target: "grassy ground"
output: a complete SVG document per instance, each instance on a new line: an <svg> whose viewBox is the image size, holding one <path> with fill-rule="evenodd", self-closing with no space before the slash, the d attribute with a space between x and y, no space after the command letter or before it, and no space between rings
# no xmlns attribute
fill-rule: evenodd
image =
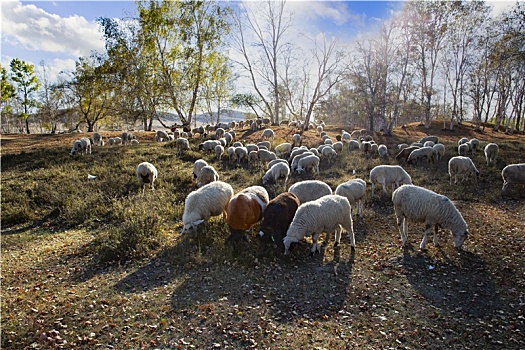
<svg viewBox="0 0 525 350"><path fill-rule="evenodd" d="M278 248L264 245L253 236L252 242L231 246L223 244L229 233L220 217L214 218L198 236L180 236L184 199L196 186L191 174L192 163L203 156L236 191L259 182L265 170L233 165L193 151L178 158L170 145L153 143L153 133L137 133L141 143L136 147L97 147L91 156L69 157L70 144L79 135L2 135L1 346L6 349L43 348L114 348L118 349L161 348L225 348L428 349L444 348L525 349L525 188L517 188L501 196L501 169L507 164L525 162L525 137L489 132L478 134L467 125L453 132L442 131L438 123L428 131L414 124L390 137L376 136L377 142L389 145L392 158L364 160L359 153L344 153L331 168L323 164L318 179L325 181L334 189L341 182L356 177L367 179L370 169L381 163L395 164L393 146L398 143L417 140L427 133L438 135L447 148L445 159L436 164L406 168L415 183L446 195L454 201L468 223L471 232L460 254L453 249L450 233L440 231L441 248L429 243L425 252L418 250L423 225L409 224L410 248L402 249L389 195L368 196L363 220L355 220L356 252L351 253L347 236L336 250L331 236L318 256L309 257L307 240L286 259ZM470 180L460 185L448 185L447 162L454 154L458 138L465 136L500 144L500 155L496 166L487 166L481 151L472 158L482 174L479 181ZM160 172L155 191L142 196L134 174L137 163L150 160ZM292 129L277 129L278 142L291 139ZM305 142L316 146L320 139L310 130L305 135ZM258 140L259 133L238 133L239 137L249 142ZM328 128L329 135L339 133L340 128ZM271 198L281 189L269 188ZM98 176L88 181L87 174ZM291 183L305 178L293 177Z"/></svg>

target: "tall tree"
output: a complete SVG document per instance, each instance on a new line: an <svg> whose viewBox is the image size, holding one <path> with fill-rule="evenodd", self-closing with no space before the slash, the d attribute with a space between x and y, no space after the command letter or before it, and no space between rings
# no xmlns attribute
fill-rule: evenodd
<svg viewBox="0 0 525 350"><path fill-rule="evenodd" d="M15 83L16 93L16 98L21 105L22 111L18 116L24 120L25 120L26 132L30 134L29 123L29 116L31 111L38 106L38 101L34 96L40 85L38 80L35 74L34 65L25 62L15 58L10 62L11 76L12 81Z"/></svg>
<svg viewBox="0 0 525 350"><path fill-rule="evenodd" d="M11 98L15 97L16 89L11 83L9 79L8 73L6 68L1 65L0 66L1 80L0 103L0 111L3 113L11 113L11 106L9 106L8 102Z"/></svg>

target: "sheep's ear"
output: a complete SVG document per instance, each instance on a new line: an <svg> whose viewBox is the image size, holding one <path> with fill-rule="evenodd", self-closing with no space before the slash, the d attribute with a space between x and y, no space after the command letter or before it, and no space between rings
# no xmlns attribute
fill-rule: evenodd
<svg viewBox="0 0 525 350"><path fill-rule="evenodd" d="M202 219L200 220L198 220L192 223L194 225L192 226L197 226L204 222L204 220Z"/></svg>

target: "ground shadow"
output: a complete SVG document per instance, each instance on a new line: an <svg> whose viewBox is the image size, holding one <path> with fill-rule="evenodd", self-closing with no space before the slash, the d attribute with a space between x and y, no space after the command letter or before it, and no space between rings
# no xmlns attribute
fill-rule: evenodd
<svg viewBox="0 0 525 350"><path fill-rule="evenodd" d="M437 263L424 252L413 252L406 248L403 257L398 257L405 269L407 278L412 287L417 291L434 306L450 312L460 312L467 313L475 317L483 317L492 314L501 307L501 301L497 293L495 284L487 265L479 255L464 251L463 250L455 260L445 259L445 263Z"/></svg>

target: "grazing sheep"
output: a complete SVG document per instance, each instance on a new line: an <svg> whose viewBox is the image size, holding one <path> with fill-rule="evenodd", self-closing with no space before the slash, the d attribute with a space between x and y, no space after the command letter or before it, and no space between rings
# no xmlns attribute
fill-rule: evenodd
<svg viewBox="0 0 525 350"><path fill-rule="evenodd" d="M468 143L470 147L472 154L472 155L476 154L476 152L480 145L480 141L478 139L474 138L468 142Z"/></svg>
<svg viewBox="0 0 525 350"><path fill-rule="evenodd" d="M261 163L266 163L273 160L277 159L277 158L276 154L272 152L267 150L259 149L258 154L259 161L263 162Z"/></svg>
<svg viewBox="0 0 525 350"><path fill-rule="evenodd" d="M224 153L225 150L223 146L221 145L216 145L215 148L215 154L217 158L218 162L219 161Z"/></svg>
<svg viewBox="0 0 525 350"><path fill-rule="evenodd" d="M92 141L93 141L93 145L100 146L104 146L104 142L102 137L100 133L96 132L94 132L91 137Z"/></svg>
<svg viewBox="0 0 525 350"><path fill-rule="evenodd" d="M302 204L318 199L326 195L332 195L332 190L329 185L321 181L317 180L304 180L306 181L301 181L294 184L288 189L288 192L294 193Z"/></svg>
<svg viewBox="0 0 525 350"><path fill-rule="evenodd" d="M275 137L274 131L271 129L266 129L262 131L261 138L264 140L271 140L273 141Z"/></svg>
<svg viewBox="0 0 525 350"><path fill-rule="evenodd" d="M224 128L223 128L220 127L215 130L215 135L217 139L222 138L224 136L225 132Z"/></svg>
<svg viewBox="0 0 525 350"><path fill-rule="evenodd" d="M209 153L215 152L214 151L216 146L221 144L219 140L207 140L197 146L199 151L203 151Z"/></svg>
<svg viewBox="0 0 525 350"><path fill-rule="evenodd" d="M284 163L288 165L288 161L284 159L276 159L271 161L270 161L267 166L267 170L268 170L274 165L278 163Z"/></svg>
<svg viewBox="0 0 525 350"><path fill-rule="evenodd" d="M138 145L139 143L140 142L136 139L132 139L130 142L131 145Z"/></svg>
<svg viewBox="0 0 525 350"><path fill-rule="evenodd" d="M337 186L337 187L334 193L343 196L347 198L352 208L353 207L357 207L355 211L357 216L358 214L362 219L363 215L364 206L366 195L366 182L361 179L352 179Z"/></svg>
<svg viewBox="0 0 525 350"><path fill-rule="evenodd" d="M409 145L405 143L401 143L403 144L398 144L397 147L399 151L400 151L408 147L409 147Z"/></svg>
<svg viewBox="0 0 525 350"><path fill-rule="evenodd" d="M339 245L342 232L346 231L350 233L350 241L353 252L355 249L355 239L351 214L351 208L347 198L339 195L328 195L313 201L303 204L298 208L283 240L285 250L283 255L289 255L290 251L293 247L293 243L297 243L306 236L312 236L313 245L310 251L310 255L320 252L318 242L319 235L323 232L327 233L326 241L331 232L335 232L335 239L334 248Z"/></svg>
<svg viewBox="0 0 525 350"><path fill-rule="evenodd" d="M366 159L369 159L372 153L372 145L371 143L367 141L362 141L364 142L361 142L360 148L362 151Z"/></svg>
<svg viewBox="0 0 525 350"><path fill-rule="evenodd" d="M259 233L259 236L264 240L268 242L281 243L283 238L284 238L297 210L300 205L300 201L295 194L288 192L283 192L269 202L265 210Z"/></svg>
<svg viewBox="0 0 525 350"><path fill-rule="evenodd" d="M323 158L327 160L329 164L331 164L335 162L337 157L337 152L331 147L324 147L321 151L322 158Z"/></svg>
<svg viewBox="0 0 525 350"><path fill-rule="evenodd" d="M485 146L484 151L486 159L487 165L488 166L490 162L491 163L495 165L499 151L499 146L495 143L490 143Z"/></svg>
<svg viewBox="0 0 525 350"><path fill-rule="evenodd" d="M467 143L469 141L468 138L463 137L463 139L462 137L459 141L458 139L458 146L462 144Z"/></svg>
<svg viewBox="0 0 525 350"><path fill-rule="evenodd" d="M193 167L193 176L196 180L198 176L198 174L202 168L208 165L208 164L205 160L201 159L199 159L195 161Z"/></svg>
<svg viewBox="0 0 525 350"><path fill-rule="evenodd" d="M234 138L232 134L230 133L232 132L226 132L223 137L226 143L227 144L223 146L225 147L229 145L233 142Z"/></svg>
<svg viewBox="0 0 525 350"><path fill-rule="evenodd" d="M303 158L311 155L315 155L312 152L308 151L306 151L306 152L295 155L290 165L291 172L296 172L297 170L299 161Z"/></svg>
<svg viewBox="0 0 525 350"><path fill-rule="evenodd" d="M326 145L333 145L333 143L332 139L328 138L324 141L325 146Z"/></svg>
<svg viewBox="0 0 525 350"><path fill-rule="evenodd" d="M359 150L360 146L359 142L357 140L353 139L348 142L348 150L351 151L355 150Z"/></svg>
<svg viewBox="0 0 525 350"><path fill-rule="evenodd" d="M302 139L300 134L294 134L292 137L293 142L293 146L296 147L300 147L302 143Z"/></svg>
<svg viewBox="0 0 525 350"><path fill-rule="evenodd" d="M158 142L166 142L169 140L169 136L168 135L165 131L159 130L156 131L155 141Z"/></svg>
<svg viewBox="0 0 525 350"><path fill-rule="evenodd" d="M258 150L259 152L259 146L258 146L254 144L246 144L245 146L248 152L249 153L253 151L257 152Z"/></svg>
<svg viewBox="0 0 525 350"><path fill-rule="evenodd" d="M282 143L275 147L275 151L276 155L280 158L287 158L290 154L292 150L292 144L290 143L284 142L286 143Z"/></svg>
<svg viewBox="0 0 525 350"><path fill-rule="evenodd" d="M323 127L319 125L318 127L317 125L317 131L319 135L323 132Z"/></svg>
<svg viewBox="0 0 525 350"><path fill-rule="evenodd" d="M197 178L198 184L197 182L197 187L201 187L210 183L214 181L218 181L219 179L219 175L216 171L213 166L207 165L206 164L198 173Z"/></svg>
<svg viewBox="0 0 525 350"><path fill-rule="evenodd" d="M303 154L301 153L309 152L309 150L306 146L302 146L300 147L292 150L292 151L289 158L288 159L289 162L292 163L294 158L298 155Z"/></svg>
<svg viewBox="0 0 525 350"><path fill-rule="evenodd" d="M372 198L374 195L375 183L381 184L383 189L384 193L387 194L386 186L390 184L395 184L396 188L400 186L400 184L413 184L410 176L401 166L395 165L378 165L372 169L369 176L369 180L372 185Z"/></svg>
<svg viewBox="0 0 525 350"><path fill-rule="evenodd" d="M157 169L154 166L154 165L148 162L142 162L137 166L136 171L136 175L144 195L145 189L145 184L150 184L151 189L154 191L154 182L158 175Z"/></svg>
<svg viewBox="0 0 525 350"><path fill-rule="evenodd" d="M426 147L432 147L436 144L432 141L427 141L423 143L423 146Z"/></svg>
<svg viewBox="0 0 525 350"><path fill-rule="evenodd" d="M183 153L187 150L191 150L188 139L181 137L180 137L175 140L175 143L177 151L177 155L181 155Z"/></svg>
<svg viewBox="0 0 525 350"><path fill-rule="evenodd" d="M123 144L122 143L122 139L119 137L113 137L115 138L110 138L109 137L108 142L110 146L115 145Z"/></svg>
<svg viewBox="0 0 525 350"><path fill-rule="evenodd" d="M243 161L247 161L248 159L248 153L246 148L244 147L236 147L234 151L237 162L239 164Z"/></svg>
<svg viewBox="0 0 525 350"><path fill-rule="evenodd" d="M433 147L422 147L420 148L412 151L407 159L407 164L417 164L420 160L427 159L428 164L429 163L434 163L434 156L435 156Z"/></svg>
<svg viewBox="0 0 525 350"><path fill-rule="evenodd" d="M92 144L90 139L88 138L82 138L78 140L74 140L72 148L69 155L73 156L77 153L84 154L91 154L91 149Z"/></svg>
<svg viewBox="0 0 525 350"><path fill-rule="evenodd" d="M437 161L439 161L443 156L445 152L445 147L443 144L439 143L433 146L434 156Z"/></svg>
<svg viewBox="0 0 525 350"><path fill-rule="evenodd" d="M128 143L131 143L131 140L136 139L136 136L133 134L129 132L123 132L121 135L122 140L122 144L125 145Z"/></svg>
<svg viewBox="0 0 525 350"><path fill-rule="evenodd" d="M458 154L461 156L467 156L470 149L469 145L467 143L463 143L458 146Z"/></svg>
<svg viewBox="0 0 525 350"><path fill-rule="evenodd" d="M402 160L405 164L406 163L408 158L412 151L413 151L420 148L419 146L409 146L407 147L402 149L395 157L395 158L400 164Z"/></svg>
<svg viewBox="0 0 525 350"><path fill-rule="evenodd" d="M395 190L392 195L395 213L402 241L404 246L408 245L407 237L408 221L425 222L425 231L420 246L421 251L425 249L428 235L434 227L434 245L439 245L437 232L439 227L451 231L453 236L455 248L460 249L469 233L467 224L458 210L450 199L444 196L424 188L412 185L404 185Z"/></svg>
<svg viewBox="0 0 525 350"><path fill-rule="evenodd" d="M229 147L227 151L228 155L228 158L230 163L235 160L235 147L231 146L232 147Z"/></svg>
<svg viewBox="0 0 525 350"><path fill-rule="evenodd" d="M349 135L351 135L351 139L355 139L357 140L361 135L361 131L359 130L355 130Z"/></svg>
<svg viewBox="0 0 525 350"><path fill-rule="evenodd" d="M197 231L198 225L208 220L211 217L222 214L226 222L227 216L227 206L234 193L232 186L222 181L214 181L190 193L186 198L184 212L182 218L183 226L182 234L193 231Z"/></svg>
<svg viewBox="0 0 525 350"><path fill-rule="evenodd" d="M279 179L283 179L283 186L286 185L290 171L288 164L280 162L273 165L265 174L262 179L262 184L265 185L274 184L278 184Z"/></svg>
<svg viewBox="0 0 525 350"><path fill-rule="evenodd" d="M382 144L378 146L378 151L380 159L381 158L387 158L388 156L388 150L386 145Z"/></svg>
<svg viewBox="0 0 525 350"><path fill-rule="evenodd" d="M427 136L422 138L419 142L419 143L423 144L428 141L430 141L437 145L438 141L438 137L436 136L430 135L432 136Z"/></svg>
<svg viewBox="0 0 525 350"><path fill-rule="evenodd" d="M340 141L336 142L332 145L332 146L334 150L338 153L341 153L343 149L343 143Z"/></svg>
<svg viewBox="0 0 525 350"><path fill-rule="evenodd" d="M258 142L257 145L259 148L263 146L267 148L267 150L271 150L271 142L267 141L260 141L262 142Z"/></svg>
<svg viewBox="0 0 525 350"><path fill-rule="evenodd" d="M297 173L300 175L304 170L305 174L306 172L310 172L314 175L319 173L319 168L320 158L312 154L299 159L297 166Z"/></svg>
<svg viewBox="0 0 525 350"><path fill-rule="evenodd" d="M450 159L448 164L448 168L450 179L449 184L452 185L452 177L454 177L454 182L456 185L458 175L462 176L461 182L472 173L475 174L477 179L479 179L479 172L476 168L473 162L469 157L459 156L455 156Z"/></svg>
<svg viewBox="0 0 525 350"><path fill-rule="evenodd" d="M260 186L251 186L234 195L230 200L227 207L227 217L226 222L230 229L230 235L226 240L227 242L232 241L238 241L244 238L246 241L246 237L243 232L250 229L255 224L262 219L266 208L269 202L269 197L265 188Z"/></svg>
<svg viewBox="0 0 525 350"><path fill-rule="evenodd" d="M352 138L350 133L349 133L344 130L342 130L341 133L341 141L345 142L349 142Z"/></svg>
<svg viewBox="0 0 525 350"><path fill-rule="evenodd" d="M508 165L503 169L501 173L504 183L503 182L502 192L506 191L509 185L525 185L525 163L518 164L512 164Z"/></svg>
<svg viewBox="0 0 525 350"><path fill-rule="evenodd" d="M242 147L245 146L241 143L243 142L237 141L235 142L234 142L232 146L235 147Z"/></svg>

